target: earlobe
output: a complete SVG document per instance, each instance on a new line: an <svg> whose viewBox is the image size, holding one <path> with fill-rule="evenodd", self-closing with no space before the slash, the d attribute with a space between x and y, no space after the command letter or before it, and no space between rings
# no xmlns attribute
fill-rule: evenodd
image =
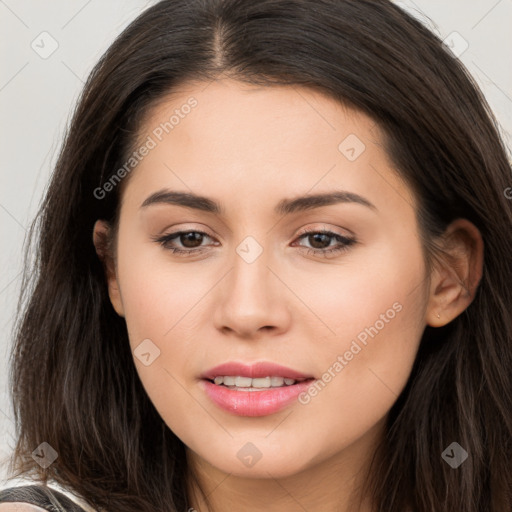
<svg viewBox="0 0 512 512"><path fill-rule="evenodd" d="M431 284L429 302L426 314L426 323L433 327L440 327L447 324L463 312L472 303L483 272L483 258L484 244L480 233L476 226L466 219L457 219L450 224L443 235L441 242L443 250L443 256L437 260L431 276Z"/></svg>
<svg viewBox="0 0 512 512"><path fill-rule="evenodd" d="M93 233L93 242L97 254L103 265L108 288L109 297L113 307L120 316L124 317L124 310L121 298L115 263L115 259L111 249L110 236L110 226L105 220L97 220L94 226Z"/></svg>

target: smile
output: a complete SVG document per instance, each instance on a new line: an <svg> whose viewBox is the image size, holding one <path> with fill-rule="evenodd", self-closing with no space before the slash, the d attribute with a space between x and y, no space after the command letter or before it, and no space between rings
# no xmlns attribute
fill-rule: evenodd
<svg viewBox="0 0 512 512"><path fill-rule="evenodd" d="M239 376L216 376L213 382L217 385L223 385L231 389L238 389L244 391L259 391L264 389L281 387L292 385L299 381L293 379L276 376L259 378L254 378Z"/></svg>
<svg viewBox="0 0 512 512"><path fill-rule="evenodd" d="M315 378L291 369L273 363L261 362L251 365L234 362L229 362L213 368L201 375L201 386L208 397L219 407L225 411L240 416L264 416L276 413L295 402L299 394L306 390Z"/></svg>

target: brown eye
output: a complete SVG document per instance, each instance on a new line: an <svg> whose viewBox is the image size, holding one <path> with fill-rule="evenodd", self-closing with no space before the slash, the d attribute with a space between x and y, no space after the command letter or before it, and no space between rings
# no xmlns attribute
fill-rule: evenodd
<svg viewBox="0 0 512 512"><path fill-rule="evenodd" d="M326 235L325 233L315 233L307 235L307 238L311 245L316 249L323 249L327 248L330 244L333 236Z"/></svg>
<svg viewBox="0 0 512 512"><path fill-rule="evenodd" d="M154 238L154 241L162 245L165 249L177 254L181 254L185 255L202 252L206 247L201 245L205 237L212 238L206 233L199 231L189 230L191 231L180 231L168 234L160 237ZM181 246L176 247L175 243L179 243Z"/></svg>
<svg viewBox="0 0 512 512"><path fill-rule="evenodd" d="M347 250L352 245L356 243L355 238L350 238L331 231L323 230L318 231L307 231L302 233L299 239L305 239L310 243L311 247L304 247L308 250L308 254L322 255L324 256L337 254ZM333 240L337 241L337 245L329 248Z"/></svg>
<svg viewBox="0 0 512 512"><path fill-rule="evenodd" d="M204 235L201 233L192 231L184 233L177 235L180 241L185 247L192 248L196 248L199 242L200 247Z"/></svg>

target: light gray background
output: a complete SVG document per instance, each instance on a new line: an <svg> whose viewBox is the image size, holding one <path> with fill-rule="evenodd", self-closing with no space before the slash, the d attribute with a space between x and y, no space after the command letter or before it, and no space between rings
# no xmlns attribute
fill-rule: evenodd
<svg viewBox="0 0 512 512"><path fill-rule="evenodd" d="M87 75L106 48L127 24L155 1L129 0L54 0L50 2L35 0L0 0L0 31L3 35L0 56L0 240L0 486L6 475L6 459L14 446L12 414L7 393L7 374L13 319L20 283L22 245L27 227L34 216L50 176L70 113ZM448 37L447 41L476 79L497 116L509 149L512 142L512 0L417 0L397 2L420 19L443 39ZM59 45L51 55L45 55L54 45Z"/></svg>

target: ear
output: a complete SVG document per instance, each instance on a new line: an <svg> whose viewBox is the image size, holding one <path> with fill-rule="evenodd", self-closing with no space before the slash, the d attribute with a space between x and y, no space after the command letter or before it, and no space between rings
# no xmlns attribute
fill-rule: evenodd
<svg viewBox="0 0 512 512"><path fill-rule="evenodd" d="M111 236L111 228L108 222L101 220L97 220L94 226L93 235L93 242L98 256L102 262L105 272L110 300L115 310L119 315L124 317L124 312L117 275L115 259L112 249Z"/></svg>
<svg viewBox="0 0 512 512"><path fill-rule="evenodd" d="M457 219L450 224L441 238L441 245L445 254L436 263L431 275L430 295L426 315L426 323L433 327L440 327L447 324L465 310L472 302L482 276L483 266L483 256L484 244L480 233L476 226L466 219Z"/></svg>

